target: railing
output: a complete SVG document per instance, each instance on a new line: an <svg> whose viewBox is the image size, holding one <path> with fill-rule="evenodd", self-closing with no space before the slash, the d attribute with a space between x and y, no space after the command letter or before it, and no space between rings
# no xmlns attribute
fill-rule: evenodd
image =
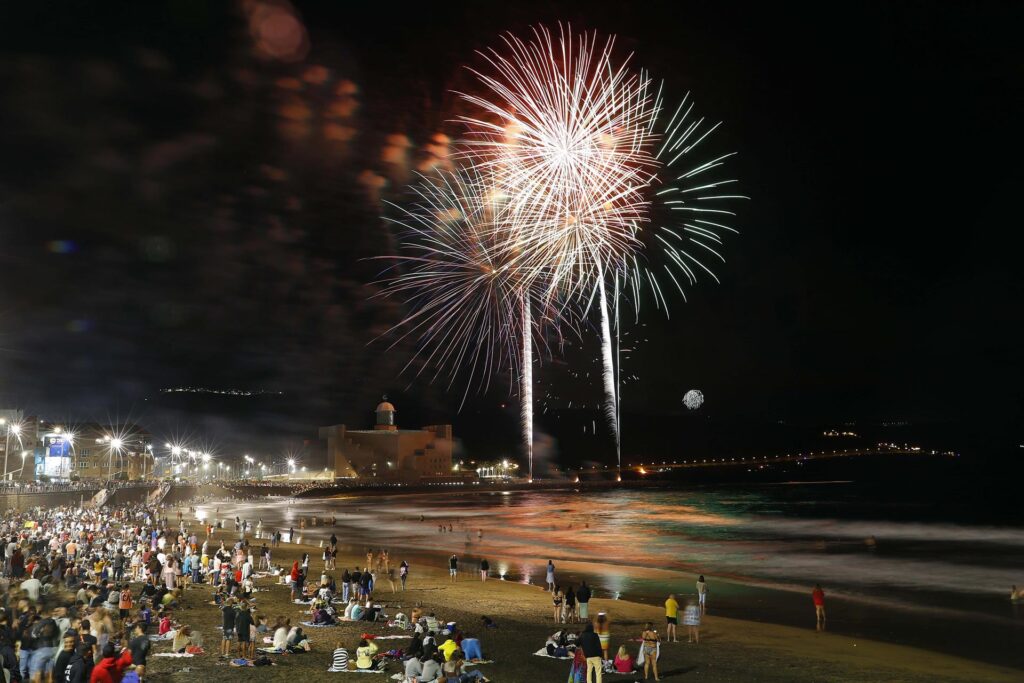
<svg viewBox="0 0 1024 683"><path fill-rule="evenodd" d="M147 497L147 501L148 505L153 506L160 504L170 491L173 486L168 482L164 482Z"/></svg>

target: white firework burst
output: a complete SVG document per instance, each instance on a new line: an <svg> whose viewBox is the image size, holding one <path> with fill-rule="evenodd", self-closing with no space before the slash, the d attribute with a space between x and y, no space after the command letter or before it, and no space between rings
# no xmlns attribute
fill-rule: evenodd
<svg viewBox="0 0 1024 683"><path fill-rule="evenodd" d="M701 407L704 402L704 396L702 392L695 389L691 389L684 395L683 402L686 407L691 410L695 410Z"/></svg>

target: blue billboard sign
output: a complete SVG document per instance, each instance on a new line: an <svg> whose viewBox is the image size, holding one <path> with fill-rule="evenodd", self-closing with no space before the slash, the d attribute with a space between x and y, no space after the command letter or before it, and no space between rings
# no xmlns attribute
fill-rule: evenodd
<svg viewBox="0 0 1024 683"><path fill-rule="evenodd" d="M71 457L71 444L69 440L61 436L47 436L46 441L47 457Z"/></svg>

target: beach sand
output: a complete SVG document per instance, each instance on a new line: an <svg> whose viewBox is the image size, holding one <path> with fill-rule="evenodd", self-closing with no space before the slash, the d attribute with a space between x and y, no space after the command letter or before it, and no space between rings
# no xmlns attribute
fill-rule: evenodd
<svg viewBox="0 0 1024 683"><path fill-rule="evenodd" d="M952 681L1024 681L1024 672L906 647L813 631L813 612L808 598L809 626L803 629L716 617L712 610L703 621L700 644L664 643L658 669L662 679L677 681L855 682L872 681L917 683ZM493 579L483 583L476 572L462 574L454 585L448 581L447 566L412 566L407 591L392 593L386 579L376 585L375 602L387 605L386 613L409 612L418 605L480 638L485 657L495 662L479 667L486 677L499 683L531 683L566 680L570 661L533 656L552 632L564 627L553 622L550 595L539 587ZM402 633L383 624L345 623L331 628L306 629L314 645L310 654L273 656L277 666L237 670L218 658L220 613L209 601L213 588L205 585L186 591L183 608L174 617L201 632L207 654L185 659L150 657L146 680L218 680L256 677L262 681L347 679L368 674L326 672L335 646L343 645L352 655L362 632L386 635ZM626 601L593 599L589 612L607 611L612 623L612 654L623 643L634 657L644 622L652 621L664 637L664 609ZM274 578L258 579L258 586L270 590L257 593L255 609L272 623L278 614L291 618L293 625L309 617L304 607L290 602L289 590ZM274 563L288 567L306 551L310 554L310 580L316 583L322 570L321 547L284 544L272 550ZM339 554L337 565L342 568L365 564L365 557ZM215 533L211 546L223 539L229 546L237 536L227 530ZM408 640L380 640L381 650L404 647ZM477 628L482 614L498 622L499 629ZM386 674L369 680L390 680L390 675L402 671L398 663L390 663ZM394 567L403 560L400 548L390 549ZM169 643L158 642L152 652L169 652ZM631 681L634 677L618 675L604 679ZM685 627L679 626L684 641Z"/></svg>

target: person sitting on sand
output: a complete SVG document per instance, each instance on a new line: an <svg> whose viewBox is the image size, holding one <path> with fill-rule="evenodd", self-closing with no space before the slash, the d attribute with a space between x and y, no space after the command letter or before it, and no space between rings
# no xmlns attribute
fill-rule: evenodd
<svg viewBox="0 0 1024 683"><path fill-rule="evenodd" d="M301 627L297 625L290 630L286 640L288 652L295 654L300 654L304 652L308 652L311 648L310 644L306 635Z"/></svg>
<svg viewBox="0 0 1024 683"><path fill-rule="evenodd" d="M417 659L423 655L423 637L419 634L414 634L409 644L405 649L403 657L405 659Z"/></svg>
<svg viewBox="0 0 1024 683"><path fill-rule="evenodd" d="M441 665L437 657L425 655L421 660L422 666L421 676L418 679L418 683L432 683L441 679Z"/></svg>
<svg viewBox="0 0 1024 683"><path fill-rule="evenodd" d="M484 659L482 652L480 641L469 633L466 633L459 645L467 661L474 662Z"/></svg>
<svg viewBox="0 0 1024 683"><path fill-rule="evenodd" d="M615 670L619 673L632 673L635 667L634 661L630 654L629 654L625 645L619 647L619 649L613 662Z"/></svg>
<svg viewBox="0 0 1024 683"><path fill-rule="evenodd" d="M336 645L332 658L332 665L328 668L327 672L344 672L354 670L354 664L350 658L346 649L339 641Z"/></svg>
<svg viewBox="0 0 1024 683"><path fill-rule="evenodd" d="M404 671L405 679L404 683L412 683L421 679L422 675L423 664L418 657L409 657L405 662L405 667Z"/></svg>
<svg viewBox="0 0 1024 683"><path fill-rule="evenodd" d="M356 669L367 670L375 668L375 663L372 657L377 653L378 649L374 642L364 639L360 641L359 646L356 650Z"/></svg>
<svg viewBox="0 0 1024 683"><path fill-rule="evenodd" d="M290 625L290 620L282 616L278 616L275 623L273 641L272 647L276 650L283 653L287 646L287 641Z"/></svg>
<svg viewBox="0 0 1024 683"><path fill-rule="evenodd" d="M461 654L461 650L456 650L451 660L445 662L442 666L442 671L445 675L448 681L456 681L459 683L469 683L473 682L488 683L488 679L478 670L465 671L464 668L465 661Z"/></svg>
<svg viewBox="0 0 1024 683"><path fill-rule="evenodd" d="M439 620L437 618L434 612L431 612L423 618L424 623L427 633L439 633L441 629Z"/></svg>
<svg viewBox="0 0 1024 683"><path fill-rule="evenodd" d="M313 609L312 623L319 625L332 625L336 623L333 615L330 610L330 608L325 605L321 605L318 607Z"/></svg>
<svg viewBox="0 0 1024 683"><path fill-rule="evenodd" d="M177 631L172 642L172 652L181 653L185 652L187 647L194 645L191 628L186 625Z"/></svg>
<svg viewBox="0 0 1024 683"><path fill-rule="evenodd" d="M441 646L437 649L444 655L445 661L450 661L454 652L458 649L458 645L453 639L449 638L443 642Z"/></svg>
<svg viewBox="0 0 1024 683"><path fill-rule="evenodd" d="M433 657L438 653L438 649L435 637L431 634L427 634L423 637L422 646L424 656Z"/></svg>

